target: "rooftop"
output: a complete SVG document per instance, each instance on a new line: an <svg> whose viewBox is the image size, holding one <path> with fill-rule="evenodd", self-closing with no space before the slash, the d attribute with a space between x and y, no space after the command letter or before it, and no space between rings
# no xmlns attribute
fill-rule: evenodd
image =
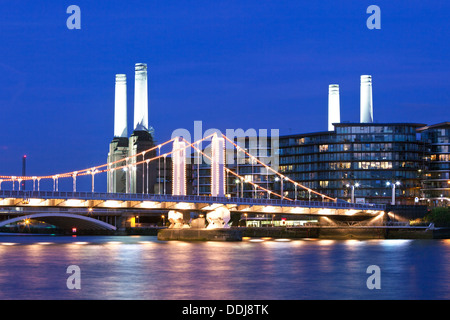
<svg viewBox="0 0 450 320"><path fill-rule="evenodd" d="M422 128L417 129L418 132L421 132L430 129L435 129L450 128L450 122L442 122L442 123L426 126L420 127Z"/></svg>

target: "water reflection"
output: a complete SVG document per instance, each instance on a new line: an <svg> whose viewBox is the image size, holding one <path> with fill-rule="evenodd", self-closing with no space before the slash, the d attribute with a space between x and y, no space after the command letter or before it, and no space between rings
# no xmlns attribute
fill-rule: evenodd
<svg viewBox="0 0 450 320"><path fill-rule="evenodd" d="M153 237L4 237L0 240L0 299L233 299L450 299L450 240L371 240L367 241L351 240L299 240L263 238L246 240L241 242L162 242ZM82 290L70 290L66 288L67 270L68 265L77 265L81 268ZM381 272L381 290L370 290L366 287L367 269L371 265L379 265Z"/></svg>

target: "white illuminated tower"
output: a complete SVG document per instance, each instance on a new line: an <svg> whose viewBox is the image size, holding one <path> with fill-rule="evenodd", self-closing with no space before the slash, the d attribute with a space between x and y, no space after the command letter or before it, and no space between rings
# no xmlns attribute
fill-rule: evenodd
<svg viewBox="0 0 450 320"><path fill-rule="evenodd" d="M211 161L211 195L217 197L225 197L225 142L224 138L219 138L216 133L213 135L211 146L211 150L212 154Z"/></svg>
<svg viewBox="0 0 450 320"><path fill-rule="evenodd" d="M186 148L185 142L180 139L175 139L173 143L172 166L172 195L186 195Z"/></svg>
<svg viewBox="0 0 450 320"><path fill-rule="evenodd" d="M136 63L135 66L135 85L134 108L134 131L149 131L148 118L148 98L147 75L147 64L143 63Z"/></svg>
<svg viewBox="0 0 450 320"><path fill-rule="evenodd" d="M225 139L214 134L211 145L211 196L216 197L224 197L226 192L225 185ZM206 216L208 223L207 229L222 228L229 228L228 222L230 221L230 212L228 208L222 206L217 208L212 211L207 213Z"/></svg>
<svg viewBox="0 0 450 320"><path fill-rule="evenodd" d="M115 80L115 96L114 129L114 137L128 137L127 128L127 82L125 74L117 74Z"/></svg>
<svg viewBox="0 0 450 320"><path fill-rule="evenodd" d="M148 99L147 64L143 63L135 63L135 70L134 106L134 121L133 132L129 139L128 154L130 159L128 164L130 167L128 174L127 189L129 193L155 193L154 188L156 181L156 173L155 162L150 162L148 166L141 162L150 159L155 156L155 151L145 152L154 146L152 131L153 129L149 128L148 113Z"/></svg>
<svg viewBox="0 0 450 320"><path fill-rule="evenodd" d="M360 94L360 123L373 123L373 110L372 87L372 75L361 75Z"/></svg>
<svg viewBox="0 0 450 320"><path fill-rule="evenodd" d="M330 84L329 86L328 103L328 131L333 131L334 129L333 123L340 123L340 102L339 89L339 85L335 84Z"/></svg>
<svg viewBox="0 0 450 320"><path fill-rule="evenodd" d="M118 162L117 163L108 165L107 184L107 191L111 193L123 193L127 192L126 185L127 187L127 178L126 173L122 170L115 170L116 167L122 166L125 163L118 161L124 159L128 156L127 109L127 91L126 74L117 74L115 78L115 92L114 115L114 137L109 147L107 162L110 163Z"/></svg>

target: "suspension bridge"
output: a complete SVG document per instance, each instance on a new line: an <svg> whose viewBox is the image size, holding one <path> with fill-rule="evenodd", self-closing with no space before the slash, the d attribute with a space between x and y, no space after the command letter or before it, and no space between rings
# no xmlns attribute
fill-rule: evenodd
<svg viewBox="0 0 450 320"><path fill-rule="evenodd" d="M252 213L260 213L276 215L291 214L327 216L340 216L359 215L376 216L385 211L385 205L348 203L325 195L298 182L277 171L224 135L215 133L191 143L182 137L177 137L146 150L127 157L100 165L75 171L42 176L0 176L0 227L19 221L34 219L65 228L116 230L124 226L124 222L138 215L167 213L176 219L182 219L183 212L199 212L213 217L208 220L213 227L223 227L227 222L227 213L236 212L243 214ZM142 187L142 193L131 193L131 183L127 183L127 193L95 192L95 178L100 174L111 175L120 170L130 173L135 172L137 167L142 166L142 180L148 179L148 169L151 162L165 161L169 155L172 159L172 168L171 193L166 192L166 176L163 181L164 188L159 188L159 194L148 193L148 180L146 189ZM249 161L266 169L267 174L273 174L281 183L280 192L276 192L264 184L249 180L243 175L227 166L225 154L231 151L225 148L226 144L232 147L232 152L245 154ZM211 195L200 195L197 187L197 195L187 194L187 160L191 159L192 152L196 154L198 159L208 160L211 174ZM259 198L244 198L242 192L232 197L227 192L227 181L231 176L243 186L245 182L261 195ZM91 192L77 191L77 179L90 176L91 184ZM72 191L59 191L59 183L60 179L71 179ZM297 200L298 189L309 193L309 201ZM284 190L290 183L296 193L293 199L286 196ZM201 146L202 141L211 141L209 155ZM22 182L31 181L32 188L28 190L21 190ZM52 190L42 190L42 181L47 181L46 185L53 185ZM154 157L145 159L144 155L159 150ZM311 201L311 195L320 200ZM143 175L147 167L147 176ZM171 147L167 152L160 152Z"/></svg>

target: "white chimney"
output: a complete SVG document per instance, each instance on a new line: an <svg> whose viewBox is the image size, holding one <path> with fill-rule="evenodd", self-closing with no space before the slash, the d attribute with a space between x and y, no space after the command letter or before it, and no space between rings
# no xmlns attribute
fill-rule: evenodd
<svg viewBox="0 0 450 320"><path fill-rule="evenodd" d="M148 123L148 98L147 75L147 64L143 63L137 63L135 66L135 85L134 108L134 131L148 131L149 128Z"/></svg>
<svg viewBox="0 0 450 320"><path fill-rule="evenodd" d="M339 89L339 85L335 84L330 84L329 86L328 103L328 131L334 131L334 128L333 123L340 123L340 102Z"/></svg>
<svg viewBox="0 0 450 320"><path fill-rule="evenodd" d="M372 87L372 75L361 75L360 96L360 123L373 123L373 110Z"/></svg>
<svg viewBox="0 0 450 320"><path fill-rule="evenodd" d="M127 137L127 91L126 74L116 74L115 81L115 98L114 121L114 137Z"/></svg>

